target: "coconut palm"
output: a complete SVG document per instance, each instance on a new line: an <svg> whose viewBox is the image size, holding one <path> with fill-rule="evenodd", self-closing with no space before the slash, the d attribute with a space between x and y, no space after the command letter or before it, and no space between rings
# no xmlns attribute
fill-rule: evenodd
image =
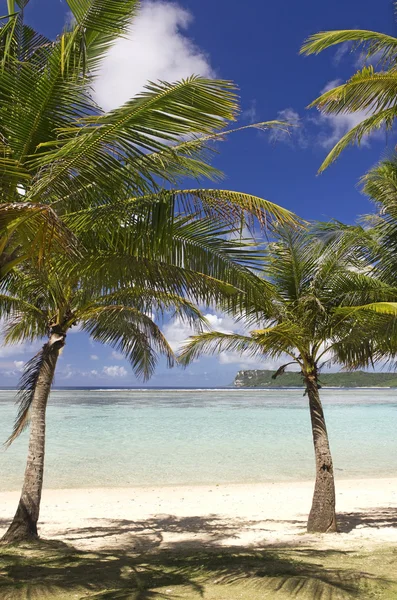
<svg viewBox="0 0 397 600"><path fill-rule="evenodd" d="M2 230L0 245L3 272L12 267L19 251L20 260L38 252L41 260L47 251L62 241L66 251L73 249L73 237L65 227L61 217L66 213L90 206L146 196L156 201L165 188L174 188L185 177L218 179L222 173L209 165L208 158L213 151L212 142L227 135L227 126L238 117L238 105L235 87L231 82L193 77L174 83L150 83L143 92L116 109L105 113L94 101L91 90L100 62L117 37L125 34L139 5L138 0L67 0L73 15L72 23L54 40L48 39L24 23L23 15L27 0L8 0L8 17L3 18L0 30L0 223ZM262 221L269 217L291 220L289 212L253 196L224 192L222 190L187 190L195 209L236 217L251 211ZM264 128L286 126L277 121L255 125Z"/></svg>
<svg viewBox="0 0 397 600"><path fill-rule="evenodd" d="M163 223L160 232L148 220L147 210L140 215L138 206L129 222L125 213L119 213L119 227L115 221L116 213L113 207L111 227L105 229L99 208L91 229L83 228L85 232L79 241L85 249L78 261L67 261L63 255L52 257L46 267L36 268L23 264L11 271L3 287L0 305L7 315L5 341L10 343L47 338L43 348L26 366L21 382L19 397L19 412L9 444L30 424L29 448L23 488L16 514L4 538L7 543L36 538L44 469L45 431L45 413L58 358L71 328L78 325L94 340L111 346L128 358L135 374L146 379L153 373L159 353L165 356L170 367L174 364L174 355L159 327L149 314L176 316L198 327L205 321L193 303L210 304L225 302L236 309L240 306L241 291L253 297L259 294L258 281L248 268L255 264L257 254L247 247L247 240L229 239L233 231L215 225L210 219L200 220L193 217L176 217L168 201L157 207L156 221ZM81 215L65 215L65 221L72 227L81 222Z"/></svg>
<svg viewBox="0 0 397 600"><path fill-rule="evenodd" d="M135 374L147 378L153 371L158 354L165 356L170 367L174 362L174 355L159 327L147 313L158 308L162 310L171 310L190 323L200 319L200 313L191 303L175 294L159 292L139 287L121 288L116 291L93 294L70 285L54 274L50 276L42 271L20 275L17 287L20 295L23 287L25 300L21 303L15 300L19 310L8 322L6 338L10 341L43 337L48 338L39 353L27 363L21 382L19 397L19 414L9 444L26 427L30 415L30 434L27 461L21 496L15 516L4 538L7 543L36 538L44 471L45 425L46 407L60 352L65 345L68 333L74 325L80 325L93 339L110 345L128 359Z"/></svg>
<svg viewBox="0 0 397 600"><path fill-rule="evenodd" d="M358 320L354 315L338 313L339 307L349 307L385 298L391 298L393 293L389 286L371 277L363 271L363 260L344 244L334 245L328 251L317 239L306 232L287 228L279 228L275 239L268 246L262 274L266 288L261 300L245 306L242 314L249 324L263 322L263 328L258 328L245 335L230 334L217 332L206 332L190 338L179 359L186 365L203 353L230 351L244 353L254 356L279 360L285 358L290 360L278 369L274 377L281 375L288 365L298 364L306 388L311 419L316 468L316 479L312 505L307 524L308 532L336 532L334 471L324 413L319 392L320 371L325 364L336 363L351 367L367 366L375 355L375 349L369 337L371 326L374 330L374 319L363 315Z"/></svg>
<svg viewBox="0 0 397 600"><path fill-rule="evenodd" d="M322 94L311 103L310 107L317 107L325 114L358 114L360 122L344 135L332 149L320 167L321 172L330 165L349 144L358 144L368 135L381 128L391 129L397 115L397 38L381 33L368 30L336 30L317 33L309 37L302 46L301 53L306 55L318 54L324 50L339 44L351 44L354 49L360 51L367 64L344 83L333 88Z"/></svg>

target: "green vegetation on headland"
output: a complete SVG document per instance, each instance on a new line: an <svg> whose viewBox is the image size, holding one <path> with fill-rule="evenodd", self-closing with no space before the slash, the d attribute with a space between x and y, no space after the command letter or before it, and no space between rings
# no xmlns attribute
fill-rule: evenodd
<svg viewBox="0 0 397 600"><path fill-rule="evenodd" d="M5 600L20 600L28 598L40 600L98 599L105 600L148 600L152 598L165 598L221 600L258 600L264 598L283 600L298 598L302 600L324 599L345 600L356 598L363 600L391 600L397 597L397 584L395 567L396 553L395 548L377 548L375 552L351 552L339 550L322 550L306 547L251 550L236 548L177 549L137 555L133 550L110 550L99 552L78 551L61 543L41 544L16 548L9 547L0 552L0 564L2 575L0 582L0 597Z"/></svg>
<svg viewBox="0 0 397 600"><path fill-rule="evenodd" d="M324 387L339 387L352 388L375 387L397 387L397 373L370 373L361 371L349 372L325 373L319 375L319 382ZM241 370L237 374L234 380L234 387L249 387L253 388L258 387L274 388L287 387L304 387L304 383L300 372L287 372L275 379L272 378L275 372L271 370Z"/></svg>

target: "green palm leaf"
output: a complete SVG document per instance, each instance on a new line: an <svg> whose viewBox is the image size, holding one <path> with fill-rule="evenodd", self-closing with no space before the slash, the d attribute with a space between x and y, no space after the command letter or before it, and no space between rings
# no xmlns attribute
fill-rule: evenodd
<svg viewBox="0 0 397 600"><path fill-rule="evenodd" d="M319 169L319 172L323 172L326 168L336 160L344 149L350 145L355 143L360 144L363 139L372 133L384 127L387 129L391 129L397 114L397 106L396 106L374 114L362 121L345 134L328 154Z"/></svg>
<svg viewBox="0 0 397 600"><path fill-rule="evenodd" d="M246 353L250 356L263 355L262 347L251 337L242 335L222 333L215 331L206 332L196 336L192 336L178 357L178 361L183 365L187 365L198 358L202 354L214 354L222 352L233 352Z"/></svg>
<svg viewBox="0 0 397 600"><path fill-rule="evenodd" d="M336 30L317 33L312 35L306 40L301 48L300 53L308 55L314 54L318 54L324 50L335 45L352 42L354 43L354 48L364 47L367 58L376 55L380 55L380 61L389 61L394 62L397 56L397 38L385 34L367 30Z"/></svg>
<svg viewBox="0 0 397 600"><path fill-rule="evenodd" d="M303 45L300 53L309 54L317 54L327 48L341 43L352 42L355 49L363 47L367 58L376 56L378 65L384 70L380 72L375 72L372 66L365 67L345 83L326 92L309 105L316 106L326 114L350 114L362 111L364 116L361 122L344 135L327 156L320 168L320 172L329 166L349 144L360 143L365 136L382 127L390 130L397 115L397 83L395 67L397 56L397 38L379 33L365 30L342 30L336 31L322 32L311 36Z"/></svg>
<svg viewBox="0 0 397 600"><path fill-rule="evenodd" d="M24 431L29 424L29 415L32 404L37 383L40 375L48 369L48 358L51 351L49 344L45 344L41 350L25 365L23 373L19 383L17 399L18 411L13 430L6 442L6 447L10 446L15 439Z"/></svg>
<svg viewBox="0 0 397 600"><path fill-rule="evenodd" d="M159 353L165 356L170 367L174 364L174 354L166 339L157 325L153 322L151 318L132 307L127 307L123 305L110 305L112 306L95 307L87 309L78 315L82 325L82 329L88 333L95 341L109 345L125 356L130 363L136 375L146 380L153 374L157 361L157 354Z"/></svg>
<svg viewBox="0 0 397 600"><path fill-rule="evenodd" d="M236 112L235 86L229 82L192 77L175 84L160 83L148 85L146 91L128 102L123 106L104 115L87 117L78 124L60 130L58 141L46 143L40 147L52 146L56 148L42 152L33 164L36 169L41 168L41 176L32 190L33 199L44 193L67 193L68 189L74 186L73 176L77 170L79 174L78 183L95 181L106 190L111 188L119 182L118 168L123 161L132 165L132 161L142 157L144 153L162 150L167 143L175 141L181 136L192 134L207 134L222 128L225 120L234 120ZM137 170L136 174L154 184L150 171L141 166L141 171ZM137 192L148 191L141 179ZM52 170L47 170L50 163Z"/></svg>
<svg viewBox="0 0 397 600"><path fill-rule="evenodd" d="M100 65L100 61L116 39L125 35L139 6L139 0L66 0L76 21L73 30L73 43L77 42L78 37L81 37L79 43L84 53L81 57L83 67L92 72Z"/></svg>
<svg viewBox="0 0 397 600"><path fill-rule="evenodd" d="M360 306L356 306L352 308L347 308L345 307L339 308L337 312L344 315L350 315L358 311L369 311L377 313L377 314L397 316L397 302L374 302L369 304Z"/></svg>
<svg viewBox="0 0 397 600"><path fill-rule="evenodd" d="M318 106L325 114L337 114L361 111L382 111L396 104L397 90L397 73L393 71L379 72L375 72L373 66L368 66L359 71L350 79L344 84L336 87L324 93L310 104L309 107Z"/></svg>

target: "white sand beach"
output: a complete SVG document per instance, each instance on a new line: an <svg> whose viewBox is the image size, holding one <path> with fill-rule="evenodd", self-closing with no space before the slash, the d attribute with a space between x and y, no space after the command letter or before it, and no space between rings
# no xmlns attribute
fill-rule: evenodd
<svg viewBox="0 0 397 600"><path fill-rule="evenodd" d="M367 550L372 546L397 544L397 478L383 479L337 480L337 509L340 534L311 535L305 534L305 524L310 506L313 482L303 482L193 486L44 490L40 521L40 534L44 537L62 541L84 550L97 550L113 548L141 551L162 548L187 548L215 546L244 546L248 547L311 545L324 548ZM19 496L19 492L2 492L0 496L0 517L1 533L5 531L8 520L13 516Z"/></svg>

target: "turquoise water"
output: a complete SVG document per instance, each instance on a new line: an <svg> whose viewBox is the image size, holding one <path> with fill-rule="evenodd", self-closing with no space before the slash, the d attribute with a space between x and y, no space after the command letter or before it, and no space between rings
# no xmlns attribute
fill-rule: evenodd
<svg viewBox="0 0 397 600"><path fill-rule="evenodd" d="M49 488L78 487L192 484L281 481L311 479L313 474L313 455L309 411L301 390L126 390L82 391L52 391L48 412L45 486ZM397 390L323 390L322 394L336 472L338 478L384 477L397 475ZM0 490L19 489L22 480L27 443L27 432L7 450L0 450ZM0 439L5 440L10 433L16 410L13 401L13 392L0 391Z"/></svg>

